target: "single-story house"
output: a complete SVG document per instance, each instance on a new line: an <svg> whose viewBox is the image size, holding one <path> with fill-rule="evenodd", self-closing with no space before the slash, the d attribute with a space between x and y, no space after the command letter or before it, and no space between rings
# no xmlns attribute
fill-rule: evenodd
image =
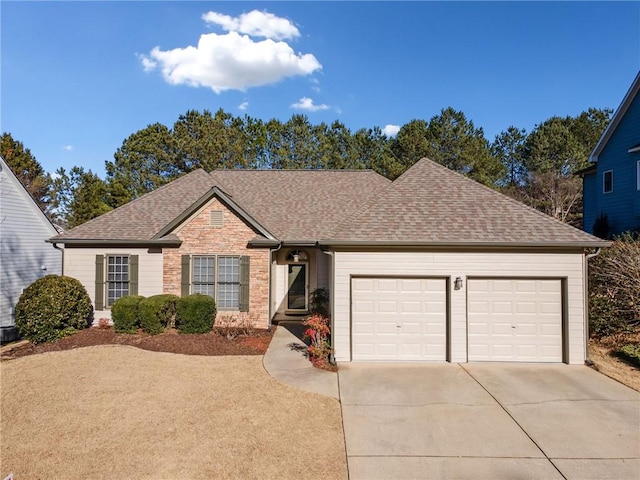
<svg viewBox="0 0 640 480"><path fill-rule="evenodd" d="M308 312L310 292L320 287L330 290L332 338L336 361L504 361L584 363L586 356L587 317L586 306L587 254L608 243L536 211L427 159L422 159L393 182L371 171L219 170L209 173L198 169L117 209L51 239L54 244L65 244L64 271L84 283L95 305L95 318L108 317L112 301L125 294L151 295L161 293L183 295L196 292L212 295L218 304L218 320L246 317L265 329L278 319L298 318Z"/></svg>
<svg viewBox="0 0 640 480"><path fill-rule="evenodd" d="M19 337L15 325L15 307L23 290L36 280L48 274L61 274L62 264L62 252L51 248L46 242L49 238L58 233L54 226L11 170L2 157L0 157L0 343L9 342Z"/></svg>

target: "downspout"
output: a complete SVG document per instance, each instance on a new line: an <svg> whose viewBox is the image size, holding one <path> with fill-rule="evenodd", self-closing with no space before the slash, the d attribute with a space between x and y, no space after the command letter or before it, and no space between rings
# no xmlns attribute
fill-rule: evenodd
<svg viewBox="0 0 640 480"><path fill-rule="evenodd" d="M61 276L64 276L64 253L65 253L63 248L58 247L57 243L53 242L55 243L52 243L53 248L58 250L61 251L62 258L61 265Z"/></svg>
<svg viewBox="0 0 640 480"><path fill-rule="evenodd" d="M585 323L584 332L585 330L585 362L588 366L592 364L589 353L589 285L588 264L588 260L600 254L601 248L599 247L592 253L584 255L583 268L585 278L584 285L584 301Z"/></svg>
<svg viewBox="0 0 640 480"><path fill-rule="evenodd" d="M282 242L280 242L277 248L273 249L269 248L270 256L269 254L268 273L269 284L268 295L268 317L267 330L271 332L272 326L272 289L273 287L272 272L273 254L280 250L282 247Z"/></svg>
<svg viewBox="0 0 640 480"><path fill-rule="evenodd" d="M330 346L331 350L329 357L329 364L336 365L334 354L334 309L335 287L335 257L334 252L330 251L324 251L323 249L322 253L329 255L331 258L331 274L330 303L329 307L330 313L330 322L331 342Z"/></svg>

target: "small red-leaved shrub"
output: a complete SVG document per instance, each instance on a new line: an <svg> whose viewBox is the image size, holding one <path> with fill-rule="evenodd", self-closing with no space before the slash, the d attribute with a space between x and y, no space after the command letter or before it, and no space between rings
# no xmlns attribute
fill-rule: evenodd
<svg viewBox="0 0 640 480"><path fill-rule="evenodd" d="M309 357L312 363L316 366L328 365L329 356L332 352L329 340L330 330L329 323L329 319L319 314L314 314L307 318L303 323L307 328L304 334L306 338L310 339L310 345L308 348Z"/></svg>

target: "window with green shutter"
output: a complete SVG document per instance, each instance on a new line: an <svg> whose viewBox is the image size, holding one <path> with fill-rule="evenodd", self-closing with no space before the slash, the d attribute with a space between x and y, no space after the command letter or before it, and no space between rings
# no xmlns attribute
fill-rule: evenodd
<svg viewBox="0 0 640 480"><path fill-rule="evenodd" d="M120 254L107 254L105 255L96 255L95 284L95 310L103 310L109 307L119 298L129 295L138 295L138 255Z"/></svg>
<svg viewBox="0 0 640 480"><path fill-rule="evenodd" d="M249 270L250 260L248 256L208 255L182 255L182 296L197 293L209 295L216 300L218 310L237 310L245 312L249 312Z"/></svg>

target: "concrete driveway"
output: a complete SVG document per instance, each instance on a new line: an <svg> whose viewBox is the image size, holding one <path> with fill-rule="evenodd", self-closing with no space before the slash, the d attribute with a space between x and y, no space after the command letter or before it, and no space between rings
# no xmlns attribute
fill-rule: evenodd
<svg viewBox="0 0 640 480"><path fill-rule="evenodd" d="M341 364L338 375L350 479L476 478L481 479L640 479L640 394L584 366L525 364L453 364L431 365L391 364L355 364Z"/></svg>

